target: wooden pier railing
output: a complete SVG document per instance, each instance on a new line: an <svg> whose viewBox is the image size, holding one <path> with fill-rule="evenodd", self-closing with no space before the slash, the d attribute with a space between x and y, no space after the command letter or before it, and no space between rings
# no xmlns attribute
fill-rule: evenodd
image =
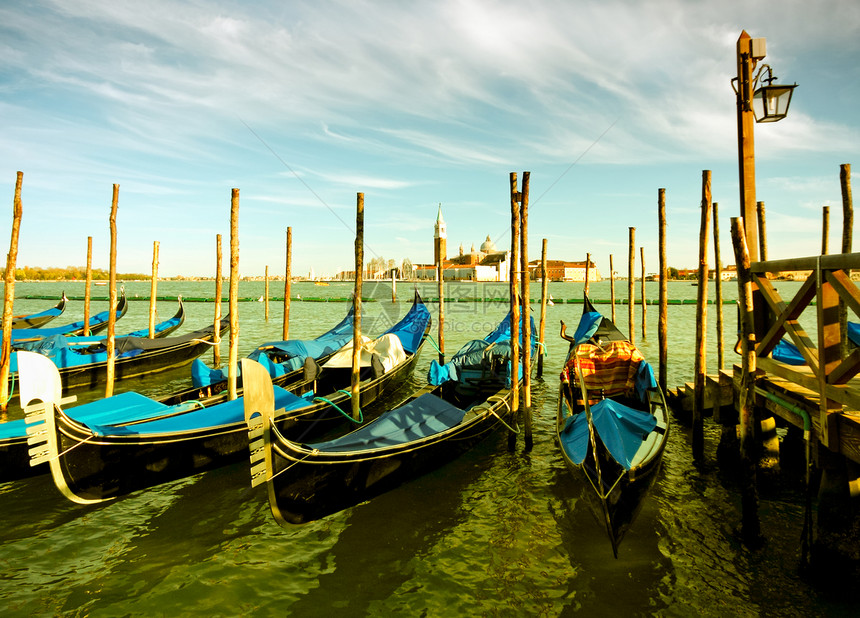
<svg viewBox="0 0 860 618"><path fill-rule="evenodd" d="M847 308L849 321L860 321L860 291L850 277L851 269L860 270L860 253L850 253L752 263L750 270L752 281L757 291L753 294L756 364L767 373L757 381L757 387L789 401L789 406L765 405L782 418L799 427L805 422L793 407L799 406L810 412L812 440L860 464L860 379L855 378L860 371L860 349L847 345L845 312L840 310L840 304ZM809 277L788 302L783 301L770 279L783 271L810 270ZM770 358L771 352L784 336L790 338L805 361L806 365L790 365ZM816 332L814 340L799 322L804 309L814 305ZM809 322L808 311L804 319Z"/></svg>

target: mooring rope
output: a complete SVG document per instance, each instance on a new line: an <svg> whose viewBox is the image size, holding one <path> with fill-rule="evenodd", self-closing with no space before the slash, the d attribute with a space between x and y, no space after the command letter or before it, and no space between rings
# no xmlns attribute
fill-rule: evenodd
<svg viewBox="0 0 860 618"><path fill-rule="evenodd" d="M487 411L494 415L509 431L515 434L519 434L520 432L518 426L516 429L511 427L495 410L492 406ZM504 396L494 395L487 399L488 404L494 401L498 401L504 403L509 412L512 412L511 406Z"/></svg>
<svg viewBox="0 0 860 618"><path fill-rule="evenodd" d="M359 419L355 419L350 415L343 411L339 406L329 399L322 397L314 397L313 401L322 401L328 404L349 420L357 424L363 423L363 413L359 406L358 410L359 414ZM343 393L351 399L352 397L352 393L343 389L339 389L337 392Z"/></svg>

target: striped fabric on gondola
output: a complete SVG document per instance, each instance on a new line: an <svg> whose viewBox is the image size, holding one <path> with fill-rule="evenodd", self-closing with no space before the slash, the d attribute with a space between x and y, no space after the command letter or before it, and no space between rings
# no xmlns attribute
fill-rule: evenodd
<svg viewBox="0 0 860 618"><path fill-rule="evenodd" d="M579 364L579 369L585 381L586 388L589 392L600 393L606 397L630 393L634 387L638 368L644 357L638 349L628 341L608 342L601 346L586 343L578 345L576 354ZM575 359L572 355L563 369L561 377L564 382L577 382L571 378L575 376Z"/></svg>

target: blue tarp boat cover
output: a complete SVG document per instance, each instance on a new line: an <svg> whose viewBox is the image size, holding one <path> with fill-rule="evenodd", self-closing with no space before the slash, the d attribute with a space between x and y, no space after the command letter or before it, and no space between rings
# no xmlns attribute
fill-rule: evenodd
<svg viewBox="0 0 860 618"><path fill-rule="evenodd" d="M431 365L428 371L428 382L433 385L438 385L448 381L458 381L462 376L463 369L469 367L480 368L486 356L503 357L510 360L511 346L510 347L512 317L510 311L496 328L483 339L469 341L454 355L448 363L441 365L435 360L431 361ZM537 335L534 321L531 317L531 336L532 348L537 345ZM520 327L520 342L522 343L523 331ZM522 368L520 364L519 374L522 378Z"/></svg>
<svg viewBox="0 0 860 618"><path fill-rule="evenodd" d="M603 319L602 313L592 311L583 313L574 335L575 346L589 340L595 334Z"/></svg>
<svg viewBox="0 0 860 618"><path fill-rule="evenodd" d="M375 421L354 432L330 441L313 444L307 446L325 452L352 452L400 445L432 436L458 425L463 419L465 412L433 394L427 393L404 405L385 413Z"/></svg>
<svg viewBox="0 0 860 618"><path fill-rule="evenodd" d="M168 409L166 405L135 392L126 392L104 399L98 400L72 408L66 411L66 415L84 424L110 425L112 424L134 422L162 414ZM0 439L26 436L26 425L24 419L0 423Z"/></svg>
<svg viewBox="0 0 860 618"><path fill-rule="evenodd" d="M17 342L21 340L38 339L54 335L61 335L81 330L84 326L84 321L82 320L63 326L45 328L45 327L32 329L12 329L12 340L16 347L20 347ZM96 325L100 325L108 321L111 312L107 310L90 317L89 324L91 328ZM117 320L123 316L123 309L118 309L116 313Z"/></svg>
<svg viewBox="0 0 860 618"><path fill-rule="evenodd" d="M797 348L792 342L787 339L783 338L774 348L772 352L772 358L789 365L805 365L806 361ZM855 345L860 346L860 323L847 322L847 337Z"/></svg>
<svg viewBox="0 0 860 618"><path fill-rule="evenodd" d="M38 353L51 359L58 368L81 367L107 361L106 338L102 336L70 337L60 334L55 334L36 341L15 344L15 348ZM149 331L147 327L116 338L116 358L130 358L139 354L142 350L134 345L140 339L148 339ZM154 331L158 333L173 327L182 320L181 316L157 324ZM12 372L17 372L17 358L13 352L10 367Z"/></svg>
<svg viewBox="0 0 860 618"><path fill-rule="evenodd" d="M420 345L430 319L430 314L427 308L416 294L416 301L408 313L396 324L387 330L384 334L393 334L397 335L401 342L404 350L410 354L414 354Z"/></svg>
<svg viewBox="0 0 860 618"><path fill-rule="evenodd" d="M89 421L84 423L95 434L101 436L116 436L149 435L191 431L236 424L244 421L244 399L240 397L234 400L204 408L200 407L188 410L189 404L185 403L170 407L151 400L155 404L161 405L164 409L159 410L154 406L152 416L168 414L175 410L179 413L173 416L126 426L112 426ZM309 393L304 396L298 396L274 385L275 410L294 410L310 405L310 400L314 393ZM109 406L113 397L96 403L104 403ZM129 422L126 418L121 422ZM82 408L92 404L85 404Z"/></svg>
<svg viewBox="0 0 860 618"><path fill-rule="evenodd" d="M346 317L332 329L312 340L292 340L263 343L247 357L256 361L268 370L270 377L276 378L302 367L306 358L316 359L335 352L353 339L353 312L351 307ZM192 362L191 372L193 387L199 388L227 380L227 371L220 369L211 369L199 358ZM267 355L269 351L287 357L285 361L278 363L273 362Z"/></svg>
<svg viewBox="0 0 860 618"><path fill-rule="evenodd" d="M643 441L656 427L656 418L649 413L631 408L611 399L604 399L591 406L592 421L597 434L613 458L627 471L632 467L632 460ZM589 449L589 430L585 411L567 419L566 425L560 434L562 446L572 462L578 465L582 464Z"/></svg>

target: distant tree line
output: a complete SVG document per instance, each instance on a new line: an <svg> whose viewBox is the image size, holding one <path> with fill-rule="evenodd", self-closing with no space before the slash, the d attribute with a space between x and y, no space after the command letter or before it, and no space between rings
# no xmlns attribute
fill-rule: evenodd
<svg viewBox="0 0 860 618"><path fill-rule="evenodd" d="M50 267L46 268L23 266L15 269L15 279L20 281L25 280L42 280L46 281L79 280L86 280L86 268L69 266L65 268L55 267ZM116 274L117 280L145 280L150 278L149 275L131 273L127 274ZM92 269L92 278L95 280L105 280L109 279L109 271L101 269ZM5 279L5 267L0 270Z"/></svg>

